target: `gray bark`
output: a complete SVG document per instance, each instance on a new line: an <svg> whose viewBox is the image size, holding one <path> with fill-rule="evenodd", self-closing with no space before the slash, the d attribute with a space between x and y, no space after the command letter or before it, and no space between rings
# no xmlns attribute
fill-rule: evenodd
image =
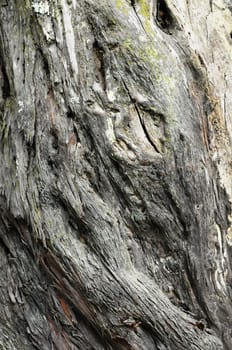
<svg viewBox="0 0 232 350"><path fill-rule="evenodd" d="M230 94L232 81L231 66L232 7L230 1L178 0L118 0L114 1L74 0L0 0L0 220L0 348L5 350L60 349L131 349L135 350L232 349L231 259L232 241L231 215L232 181L231 172L232 100Z"/></svg>

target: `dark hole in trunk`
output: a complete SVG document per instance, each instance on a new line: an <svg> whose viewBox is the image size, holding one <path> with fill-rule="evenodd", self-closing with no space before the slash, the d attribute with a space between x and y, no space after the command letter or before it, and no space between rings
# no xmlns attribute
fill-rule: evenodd
<svg viewBox="0 0 232 350"><path fill-rule="evenodd" d="M162 30L169 34L172 34L173 29L177 29L177 22L173 15L171 11L168 7L165 0L158 0L157 3L157 10L156 19L158 24Z"/></svg>

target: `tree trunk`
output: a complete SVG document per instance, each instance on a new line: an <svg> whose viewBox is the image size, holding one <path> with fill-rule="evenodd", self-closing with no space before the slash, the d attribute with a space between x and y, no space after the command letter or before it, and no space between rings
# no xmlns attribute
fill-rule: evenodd
<svg viewBox="0 0 232 350"><path fill-rule="evenodd" d="M232 349L231 257L232 249L231 203L232 193L231 141L232 137L232 86L231 53L232 7L229 0L101 0L0 0L0 207L0 348L4 350L131 349L135 350Z"/></svg>

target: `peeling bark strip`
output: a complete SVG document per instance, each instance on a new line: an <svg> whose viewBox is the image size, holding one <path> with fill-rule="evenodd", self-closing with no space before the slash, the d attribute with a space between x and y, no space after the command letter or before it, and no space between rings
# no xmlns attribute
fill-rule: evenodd
<svg viewBox="0 0 232 350"><path fill-rule="evenodd" d="M231 36L232 24L230 1L118 0L113 1L77 0L10 0L0 2L0 289L0 348L4 350L132 349L137 350L232 349L231 261L232 237L231 216L232 178L231 174L232 106Z"/></svg>

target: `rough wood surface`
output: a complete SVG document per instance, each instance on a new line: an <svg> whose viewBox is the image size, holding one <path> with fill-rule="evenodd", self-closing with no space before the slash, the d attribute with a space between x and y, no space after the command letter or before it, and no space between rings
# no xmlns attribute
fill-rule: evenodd
<svg viewBox="0 0 232 350"><path fill-rule="evenodd" d="M231 59L232 29L231 2L219 0L106 0L102 1L90 0L0 0L0 281L0 348L4 350L130 349L135 350L219 350L232 348L231 258L232 246L231 208L232 188L231 148L232 130L232 80Z"/></svg>

